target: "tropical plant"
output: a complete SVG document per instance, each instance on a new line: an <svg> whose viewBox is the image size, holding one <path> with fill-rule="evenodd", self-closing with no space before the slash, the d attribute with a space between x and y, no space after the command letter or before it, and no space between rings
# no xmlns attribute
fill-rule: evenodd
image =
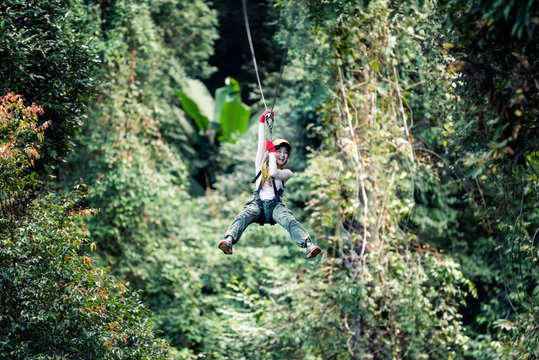
<svg viewBox="0 0 539 360"><path fill-rule="evenodd" d="M202 82L190 79L186 81L184 91L175 90L175 94L182 100L182 107L187 114L194 120L200 131L207 133L209 142L213 143L216 139L220 141L231 141L235 132L237 136L243 134L247 128L248 123L250 116L250 111L247 105L243 104L241 100L240 86L236 80L231 78L226 78L226 87L222 87L216 90L215 99L212 98L207 89Z"/></svg>

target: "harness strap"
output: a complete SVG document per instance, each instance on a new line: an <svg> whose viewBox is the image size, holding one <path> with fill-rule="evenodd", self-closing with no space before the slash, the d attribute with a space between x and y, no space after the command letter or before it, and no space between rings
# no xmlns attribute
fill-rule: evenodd
<svg viewBox="0 0 539 360"><path fill-rule="evenodd" d="M275 185L275 178L273 182L272 181L272 186L274 190L275 195L278 197L280 197L284 192L284 190L283 189L279 189L277 192ZM261 176L262 172L262 170L260 170L255 177L251 182L252 183L256 183L257 179ZM259 192L261 188L262 182L260 182L260 183L257 190L255 190ZM285 187L283 182L283 188Z"/></svg>
<svg viewBox="0 0 539 360"><path fill-rule="evenodd" d="M281 201L276 197L272 200L266 212L264 206L264 201L260 199L258 190L253 192L254 200L258 206L260 210L260 215L253 221L262 226L265 224L275 225L276 222L273 219L273 211L276 205Z"/></svg>
<svg viewBox="0 0 539 360"><path fill-rule="evenodd" d="M274 181L273 180L272 185L274 192L276 198L280 198L284 192L284 190L283 189L279 189L277 192L275 184L275 178Z"/></svg>
<svg viewBox="0 0 539 360"><path fill-rule="evenodd" d="M252 181L252 183L255 183L257 179L261 176L262 172L262 171L261 169Z"/></svg>
<svg viewBox="0 0 539 360"><path fill-rule="evenodd" d="M281 202L280 197L283 194L284 190L282 189L277 190L275 184L275 178L272 183L272 187L274 191L275 196L272 200L267 212L265 211L264 202L265 201L261 200L259 195L261 187L262 182L259 183L258 189L253 192L254 200L258 206L260 210L260 214L254 222L255 222L262 226L265 224L269 224L272 226L276 224L273 218L273 212L277 204ZM262 172L260 171L252 182L255 182Z"/></svg>
<svg viewBox="0 0 539 360"><path fill-rule="evenodd" d="M262 226L268 223L272 226L277 223L273 220L273 211L277 204L281 202L280 198L285 191L282 189L276 190L275 179L271 182L274 192L274 196L268 209L268 213L267 214L264 208L264 201L260 199L259 194L262 186L262 182L261 180L257 190L253 191L254 199L260 210L260 214L254 222L255 222ZM252 181L252 183L255 183L262 173L262 170L260 170Z"/></svg>

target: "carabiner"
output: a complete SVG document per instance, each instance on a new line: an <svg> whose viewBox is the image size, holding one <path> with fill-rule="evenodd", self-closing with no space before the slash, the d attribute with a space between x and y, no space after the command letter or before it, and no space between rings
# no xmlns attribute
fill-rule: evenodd
<svg viewBox="0 0 539 360"><path fill-rule="evenodd" d="M265 115L265 121L267 122L269 129L272 129L274 122L274 116L271 112Z"/></svg>

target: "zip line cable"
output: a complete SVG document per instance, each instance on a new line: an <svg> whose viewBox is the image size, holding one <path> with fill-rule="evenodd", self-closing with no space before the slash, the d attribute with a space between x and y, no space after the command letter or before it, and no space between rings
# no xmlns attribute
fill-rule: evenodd
<svg viewBox="0 0 539 360"><path fill-rule="evenodd" d="M261 83L255 54L249 24L246 4L246 0L242 0L242 4L243 10L244 20L249 44L258 84L265 109L268 110ZM282 76L283 73L290 42L292 33L293 32L289 30L284 53L282 59L278 80L274 96L272 103L271 110L273 113L274 106L279 93L279 89ZM270 139L271 137L271 132L273 125L273 116L271 116L271 124L268 120L268 124L270 131Z"/></svg>
<svg viewBox="0 0 539 360"><path fill-rule="evenodd" d="M291 38L292 32L293 31L289 31L286 43L286 46L282 59L280 70L278 81L276 86L276 90L274 95L273 102L271 107L271 111L273 111L275 103L279 93L279 89L282 76L285 64Z"/></svg>
<svg viewBox="0 0 539 360"><path fill-rule="evenodd" d="M242 0L243 10L244 20L249 44L256 75L262 99L264 104L265 110L268 110L264 96L262 87L258 71L258 67L257 64L251 35L250 30L248 18L246 6L246 0Z"/></svg>

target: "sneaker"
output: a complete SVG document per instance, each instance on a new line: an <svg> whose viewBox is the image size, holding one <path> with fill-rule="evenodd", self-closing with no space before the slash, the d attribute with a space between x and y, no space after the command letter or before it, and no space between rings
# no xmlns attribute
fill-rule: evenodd
<svg viewBox="0 0 539 360"><path fill-rule="evenodd" d="M233 253L232 246L233 245L231 241L224 239L226 240L221 240L218 245L219 249L221 249L224 253L225 254L230 255Z"/></svg>
<svg viewBox="0 0 539 360"><path fill-rule="evenodd" d="M320 252L321 254L321 250L319 247L312 243L308 243L306 250L307 253L306 258L312 258L316 257Z"/></svg>

